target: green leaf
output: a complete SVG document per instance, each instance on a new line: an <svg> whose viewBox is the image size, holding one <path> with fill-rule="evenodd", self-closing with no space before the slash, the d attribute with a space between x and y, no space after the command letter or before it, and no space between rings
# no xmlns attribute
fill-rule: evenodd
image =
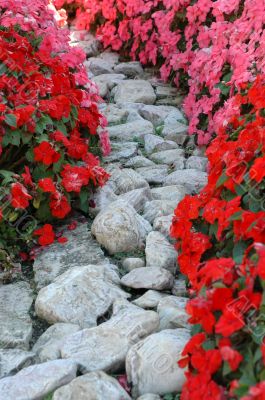
<svg viewBox="0 0 265 400"><path fill-rule="evenodd" d="M21 132L18 130L13 130L15 131L10 131L5 134L2 141L3 147L5 147L9 144L16 145L14 146L19 146L20 144L21 136Z"/></svg>
<svg viewBox="0 0 265 400"><path fill-rule="evenodd" d="M224 184L228 179L228 177L224 172L219 178L217 181L216 186L218 188Z"/></svg>
<svg viewBox="0 0 265 400"><path fill-rule="evenodd" d="M242 262L244 255L245 252L248 246L248 244L247 243L243 241L238 241L240 242L236 242L233 249L233 258L236 263L237 264L243 263Z"/></svg>
<svg viewBox="0 0 265 400"><path fill-rule="evenodd" d="M16 127L17 125L17 117L13 114L7 114L5 117L5 123L10 126L12 127Z"/></svg>
<svg viewBox="0 0 265 400"><path fill-rule="evenodd" d="M239 211L233 214L233 215L229 217L229 220L232 221L241 220L243 211Z"/></svg>

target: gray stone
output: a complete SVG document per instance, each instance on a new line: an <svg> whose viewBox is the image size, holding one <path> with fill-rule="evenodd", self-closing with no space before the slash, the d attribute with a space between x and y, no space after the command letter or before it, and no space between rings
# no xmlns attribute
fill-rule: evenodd
<svg viewBox="0 0 265 400"><path fill-rule="evenodd" d="M128 294L119 288L120 279L117 273L117 267L110 265L90 265L78 267L73 267L60 276L51 284L41 289L37 297L35 304L36 314L41 318L52 324L58 322L66 322L76 324L83 328L96 326L98 317L102 316L111 306L117 297L128 297Z"/></svg>
<svg viewBox="0 0 265 400"><path fill-rule="evenodd" d="M155 163L147 158L143 156L136 156L126 161L127 162L123 165L126 167L137 168L146 167L155 166Z"/></svg>
<svg viewBox="0 0 265 400"><path fill-rule="evenodd" d="M98 57L104 60L114 67L115 65L119 63L119 55L118 53L107 50L106 50L102 52L101 53Z"/></svg>
<svg viewBox="0 0 265 400"><path fill-rule="evenodd" d="M144 137L144 135L148 134L152 134L154 130L153 126L150 122L143 119L139 119L132 122L129 122L119 125L112 126L108 127L108 130L110 138L118 140L122 142L131 141L129 140L138 139Z"/></svg>
<svg viewBox="0 0 265 400"><path fill-rule="evenodd" d="M91 264L101 264L107 261L102 250L96 241L92 238L91 234L88 230L86 223L80 223L75 230L65 230L64 235L69 240L65 244L55 243L44 249L35 259L33 267L35 274L34 278L38 288L45 286L52 282L55 278L73 266L79 266Z"/></svg>
<svg viewBox="0 0 265 400"><path fill-rule="evenodd" d="M92 57L90 58L84 63L85 67L91 71L95 76L103 74L111 74L113 71L113 65L112 65L107 61L103 59Z"/></svg>
<svg viewBox="0 0 265 400"><path fill-rule="evenodd" d="M128 380L133 384L133 396L142 395L150 392L161 395L172 392L180 392L185 381L185 369L178 367L178 361L182 358L181 354L184 347L190 338L189 331L185 329L178 329L174 330L165 330L159 333L155 333L133 346L129 351L126 358L126 369Z"/></svg>
<svg viewBox="0 0 265 400"><path fill-rule="evenodd" d="M159 395L148 393L149 394L145 394L137 398L137 400L161 400L161 397Z"/></svg>
<svg viewBox="0 0 265 400"><path fill-rule="evenodd" d="M200 147L196 147L193 152L193 156L205 157L206 147L207 146L202 146ZM191 136L191 138L194 138L194 136Z"/></svg>
<svg viewBox="0 0 265 400"><path fill-rule="evenodd" d="M146 239L146 246L145 250L146 260L146 267L155 267L164 268L168 270L173 274L175 274L177 269L176 262L178 254L173 245L159 232L155 231L149 233Z"/></svg>
<svg viewBox="0 0 265 400"><path fill-rule="evenodd" d="M160 325L159 330L179 328L185 328L189 329L190 327L189 323L187 322L189 318L188 314L185 310L186 304L187 306L188 299L184 297L169 296L160 300L157 309L160 319Z"/></svg>
<svg viewBox="0 0 265 400"><path fill-rule="evenodd" d="M127 257L129 258L125 258L122 263L123 268L128 272L129 272L136 268L141 268L145 266L145 261L141 258L131 257Z"/></svg>
<svg viewBox="0 0 265 400"><path fill-rule="evenodd" d="M30 318L29 313L33 300L33 295L28 283L22 281L11 284L0 286L0 345L4 348L20 348L28 351L30 341L32 336L32 322Z"/></svg>
<svg viewBox="0 0 265 400"><path fill-rule="evenodd" d="M142 212L147 201L150 201L152 198L151 191L149 187L145 187L143 188L135 189L124 194L119 196L119 199L123 200L131 205L138 213Z"/></svg>
<svg viewBox="0 0 265 400"><path fill-rule="evenodd" d="M156 217L153 223L153 228L154 230L159 232L165 236L166 237L170 237L170 228L172 223L173 215L166 215L168 216Z"/></svg>
<svg viewBox="0 0 265 400"><path fill-rule="evenodd" d="M155 93L151 85L148 81L142 80L124 80L118 84L116 93L115 94L114 99L116 103L130 102L135 103L154 104L156 97Z"/></svg>
<svg viewBox="0 0 265 400"><path fill-rule="evenodd" d="M69 323L56 323L49 327L39 338L35 344L32 349L37 355L40 361L43 362L58 359L60 358L59 346L62 340L68 336L82 329L77 325Z"/></svg>
<svg viewBox="0 0 265 400"><path fill-rule="evenodd" d="M184 150L180 149L173 149L171 150L167 150L154 153L150 156L150 159L155 162L157 163L164 164L169 164L167 165L173 164L176 160L180 158L183 160L184 160Z"/></svg>
<svg viewBox="0 0 265 400"><path fill-rule="evenodd" d="M132 169L120 169L116 168L111 172L111 176L108 182L109 185L112 186L114 191L117 195L126 193L132 190L148 187L150 187L149 186L146 180L139 174Z"/></svg>
<svg viewBox="0 0 265 400"><path fill-rule="evenodd" d="M176 296L181 296L181 297L189 295L188 294L188 292L186 286L185 280L183 279L177 278L179 279L175 279L174 284L171 290L172 294Z"/></svg>
<svg viewBox="0 0 265 400"><path fill-rule="evenodd" d="M98 214L101 210L106 208L107 207L113 202L117 200L118 200L118 196L114 193L111 187L107 184L102 187L99 187L93 195L94 207L90 207L89 211L94 216Z"/></svg>
<svg viewBox="0 0 265 400"><path fill-rule="evenodd" d="M186 168L189 169L195 169L206 172L207 164L208 164L208 160L206 157L192 156L186 160Z"/></svg>
<svg viewBox="0 0 265 400"><path fill-rule="evenodd" d="M187 126L185 126L185 118L183 114L177 109L174 110L176 111L172 111L166 118L164 122L164 126L162 132L162 136L166 136L172 133L186 133L187 131Z"/></svg>
<svg viewBox="0 0 265 400"><path fill-rule="evenodd" d="M162 130L162 135L163 135L165 139L177 141L179 136L181 135L185 135L186 136L188 130L188 126L176 120L173 124L167 123L166 122Z"/></svg>
<svg viewBox="0 0 265 400"><path fill-rule="evenodd" d="M107 249L110 254L114 254L118 252L126 252L144 248L145 237L152 229L149 223L137 213L134 208L124 201L118 200L110 205L107 209L100 212L95 219L92 225L91 231L95 235L97 240L103 247Z"/></svg>
<svg viewBox="0 0 265 400"><path fill-rule="evenodd" d="M77 367L76 363L68 360L57 360L31 366L24 369L14 376L4 378L0 380L0 399L7 400L36 400L43 399L48 394L52 392L59 387L67 384L73 380L76 377Z"/></svg>
<svg viewBox="0 0 265 400"><path fill-rule="evenodd" d="M165 106L147 105L143 105L139 111L140 115L144 118L150 121L153 125L158 126L163 125L164 123L165 118L167 117L170 112L175 110L175 108L170 106Z"/></svg>
<svg viewBox="0 0 265 400"><path fill-rule="evenodd" d="M64 386L56 390L53 396L53 400L130 400L131 398L118 382L117 380L101 371L96 371L79 377L75 379L67 385Z"/></svg>
<svg viewBox="0 0 265 400"><path fill-rule="evenodd" d="M186 169L188 170L184 170L176 171L174 172L169 175L168 176L165 181L164 186L175 185L183 185L189 193L196 192L197 192L204 187L207 183L207 174L204 172L198 170L192 169Z"/></svg>
<svg viewBox="0 0 265 400"><path fill-rule="evenodd" d="M158 87L157 85L155 92L156 90L156 95L158 100L163 99L169 97L174 97L178 95L178 93L177 89L170 86L163 85L159 85Z"/></svg>
<svg viewBox="0 0 265 400"><path fill-rule="evenodd" d="M105 157L104 160L106 162L120 161L128 159L136 155L137 154L138 144L134 142L128 142L118 143L112 142L111 146L112 150L109 156Z"/></svg>
<svg viewBox="0 0 265 400"><path fill-rule="evenodd" d="M110 125L113 124L117 125L118 124L122 124L126 122L127 117L129 113L126 109L122 109L120 108L115 104L102 104L101 106L100 104L100 109L103 113L107 120Z"/></svg>
<svg viewBox="0 0 265 400"><path fill-rule="evenodd" d="M10 375L14 375L16 373L21 369L27 367L32 364L34 363L35 353L22 350L18 349L0 349L0 379Z"/></svg>
<svg viewBox="0 0 265 400"><path fill-rule="evenodd" d="M126 355L131 346L157 329L159 324L159 318L157 313L153 311L145 311L127 302L123 302L114 303L113 315L111 319L94 328L82 330L67 338L64 342L61 349L61 354L63 358L68 358L76 361L79 365L82 373L90 372L98 370L103 370L106 372L116 372L123 367Z"/></svg>
<svg viewBox="0 0 265 400"><path fill-rule="evenodd" d="M174 171L178 170L182 170L185 169L185 161L186 161L184 157L180 157L178 158L174 161L172 165L174 169Z"/></svg>
<svg viewBox="0 0 265 400"><path fill-rule="evenodd" d="M143 308L156 308L158 305L161 299L165 298L163 297L168 297L168 294L164 293L154 290L148 290L148 291L144 293L145 294L135 300L133 300L133 304Z"/></svg>
<svg viewBox="0 0 265 400"><path fill-rule="evenodd" d="M145 205L143 217L152 224L156 218L163 216L172 215L176 206L176 202L173 200L153 200L151 201L146 203Z"/></svg>
<svg viewBox="0 0 265 400"><path fill-rule="evenodd" d="M173 275L168 271L166 269L154 267L145 267L139 268L133 270L129 273L122 277L121 282L124 286L130 287L136 289L147 289L164 290L169 289L173 286L174 280Z"/></svg>
<svg viewBox="0 0 265 400"><path fill-rule="evenodd" d="M178 185L173 185L171 186L167 186L163 187L153 188L151 190L152 195L154 200L173 200L177 203L176 204L184 198L186 194L186 190L185 190L184 186Z"/></svg>
<svg viewBox="0 0 265 400"><path fill-rule="evenodd" d="M149 183L152 184L163 184L165 180L168 175L168 166L166 165L160 165L158 166L156 165L154 166L137 168L136 171L139 174Z"/></svg>
<svg viewBox="0 0 265 400"><path fill-rule="evenodd" d="M114 70L115 72L124 74L129 77L134 77L143 73L143 69L140 63L140 62L135 61L137 62L131 61L133 62L124 62L119 64L114 67Z"/></svg>
<svg viewBox="0 0 265 400"><path fill-rule="evenodd" d="M110 90L116 85L120 82L125 79L125 75L121 74L105 73L99 75L97 74L95 74L96 76L92 78L92 81L98 85L98 86L103 85L107 87L107 90Z"/></svg>
<svg viewBox="0 0 265 400"><path fill-rule="evenodd" d="M71 46L73 47L77 46L82 48L82 49L85 53L87 57L92 57L98 55L99 52L102 46L99 40L94 37L95 36L90 35L87 41L87 37L86 40L79 41L76 43L72 43Z"/></svg>
<svg viewBox="0 0 265 400"><path fill-rule="evenodd" d="M150 133L149 133L144 136L144 144L146 153L149 154L160 151L165 150L175 149L179 147L178 146L175 142L171 141L166 141L162 138L156 135L154 135Z"/></svg>
<svg viewBox="0 0 265 400"><path fill-rule="evenodd" d="M164 105L177 107L182 105L184 98L183 100L183 96L179 96L175 97L165 97L156 101L156 105Z"/></svg>

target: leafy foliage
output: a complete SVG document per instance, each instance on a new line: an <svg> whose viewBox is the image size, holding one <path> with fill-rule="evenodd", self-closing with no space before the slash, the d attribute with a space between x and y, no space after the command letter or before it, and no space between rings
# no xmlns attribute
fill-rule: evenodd
<svg viewBox="0 0 265 400"><path fill-rule="evenodd" d="M221 128L207 150L209 162L209 177L207 186L196 196L186 196L176 208L171 229L172 236L176 239L179 252L178 260L181 271L189 278L191 299L186 307L190 316L190 323L194 325L193 336L185 348L183 354L184 358L180 361L180 366L188 366L187 380L182 393L181 399L232 399L237 398L258 400L263 398L265 381L264 369L265 359L265 319L264 315L265 307L265 172L265 78L261 75L253 85L244 86L240 94L236 95L233 100L240 110L240 115L231 119L226 128Z"/></svg>
<svg viewBox="0 0 265 400"><path fill-rule="evenodd" d="M96 89L88 79L82 63L86 57L80 49L69 49L67 31L57 27L54 17L54 11L50 10L46 1L37 1L34 5L29 0L20 2L16 1L0 1L0 88L1 92L0 107L0 247L14 253L25 243L29 243L33 235L40 245L51 244L56 238L51 224L54 220L65 218L71 211L73 202L83 210L87 211L90 186L103 185L108 176L100 165L99 155L109 153L109 144L105 128L107 120L98 112L97 103L100 99Z"/></svg>

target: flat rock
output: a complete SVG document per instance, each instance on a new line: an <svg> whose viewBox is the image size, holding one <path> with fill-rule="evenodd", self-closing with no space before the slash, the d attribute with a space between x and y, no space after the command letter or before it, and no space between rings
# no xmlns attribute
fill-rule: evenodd
<svg viewBox="0 0 265 400"><path fill-rule="evenodd" d="M110 205L106 210L103 210L98 214L93 222L91 229L97 240L111 255L119 252L126 252L144 248L145 239L147 235L152 229L149 223L135 211L133 207L126 202L119 200Z"/></svg>
<svg viewBox="0 0 265 400"><path fill-rule="evenodd" d="M169 296L160 300L157 309L160 319L160 325L159 330L170 329L181 328L185 328L190 329L190 326L188 322L189 317L185 309L186 305L187 305L188 299L184 297Z"/></svg>
<svg viewBox="0 0 265 400"><path fill-rule="evenodd" d="M145 187L143 188L135 189L119 196L119 199L123 200L130 204L136 211L138 213L142 212L147 201L150 201L152 198L151 191L149 187Z"/></svg>
<svg viewBox="0 0 265 400"><path fill-rule="evenodd" d="M136 268L141 268L145 266L145 262L142 258L132 257L127 257L122 261L122 265L124 269L128 272L129 272Z"/></svg>
<svg viewBox="0 0 265 400"><path fill-rule="evenodd" d="M189 169L194 169L206 172L207 164L208 164L208 160L206 157L192 156L186 160L186 168Z"/></svg>
<svg viewBox="0 0 265 400"><path fill-rule="evenodd" d="M125 75L121 74L108 73L104 73L102 74L95 74L96 76L92 78L92 81L98 85L103 84L105 84L110 91L113 87L126 78Z"/></svg>
<svg viewBox="0 0 265 400"><path fill-rule="evenodd" d="M144 293L145 294L135 300L131 301L134 302L132 303L140 307L145 308L156 308L158 305L161 299L168 296L168 294L164 293L154 290L148 290L148 291Z"/></svg>
<svg viewBox="0 0 265 400"><path fill-rule="evenodd" d="M115 72L121 74L119 73L124 74L129 77L134 77L143 73L143 69L140 63L141 62L133 61L131 62L123 62L115 66L114 69Z"/></svg>
<svg viewBox="0 0 265 400"><path fill-rule="evenodd" d="M177 278L179 279L175 279L174 284L171 290L172 294L176 296L182 296L180 297L186 296L187 298L188 292L186 286L185 280L183 279Z"/></svg>
<svg viewBox="0 0 265 400"><path fill-rule="evenodd" d="M170 228L172 223L173 215L166 215L168 216L156 217L153 223L153 228L154 230L159 232L165 236L166 237L170 237Z"/></svg>
<svg viewBox="0 0 265 400"><path fill-rule="evenodd" d="M154 104L156 97L154 90L149 82L144 80L124 80L118 84L116 94L115 92L114 101L118 103L128 102L135 103Z"/></svg>
<svg viewBox="0 0 265 400"><path fill-rule="evenodd" d="M157 135L155 135L151 133L146 133L144 136L144 145L146 153L150 155L154 152L158 152L158 151L174 149L178 148L178 146L175 142L171 141L166 141L162 138Z"/></svg>
<svg viewBox="0 0 265 400"><path fill-rule="evenodd" d="M125 142L130 140L137 139L144 137L144 135L148 134L152 134L154 131L153 125L150 122L143 119L138 119L131 122L128 122L120 125L108 126L109 138L114 139Z"/></svg>
<svg viewBox="0 0 265 400"><path fill-rule="evenodd" d="M96 58L100 58L104 60L114 67L115 65L119 63L119 54L115 52L113 52L107 49L107 50L101 52L99 56Z"/></svg>
<svg viewBox="0 0 265 400"><path fill-rule="evenodd" d="M109 125L113 125L122 124L126 122L129 113L126 109L122 109L115 104L106 104L104 103L99 107L102 112L107 119Z"/></svg>
<svg viewBox="0 0 265 400"><path fill-rule="evenodd" d="M34 363L35 353L26 351L19 349L0 349L0 379L16 373L21 369L29 366Z"/></svg>
<svg viewBox="0 0 265 400"><path fill-rule="evenodd" d="M152 224L156 218L163 216L172 215L176 206L176 202L173 200L153 200L151 201L146 203L145 206L144 210L143 217Z"/></svg>
<svg viewBox="0 0 265 400"><path fill-rule="evenodd" d="M154 200L173 200L177 203L176 204L184 198L187 192L186 191L185 187L181 185L171 185L173 186L169 186L154 188L151 189L152 196Z"/></svg>
<svg viewBox="0 0 265 400"><path fill-rule="evenodd" d="M158 165L160 166L155 165L155 166L144 167L138 168L137 167L136 172L142 176L148 183L153 184L163 184L163 183L168 175L168 166L166 165Z"/></svg>
<svg viewBox="0 0 265 400"><path fill-rule="evenodd" d="M77 325L69 323L56 323L49 327L39 338L35 344L32 349L37 355L40 361L43 362L58 359L60 358L59 346L62 340L68 336L82 329Z"/></svg>
<svg viewBox="0 0 265 400"><path fill-rule="evenodd" d="M121 283L125 286L130 287L136 289L149 289L164 290L169 289L173 286L174 280L173 275L168 271L166 269L154 267L144 267L142 268L138 268L133 270L121 278Z"/></svg>
<svg viewBox="0 0 265 400"><path fill-rule="evenodd" d="M112 188L107 184L102 187L97 188L96 191L93 196L93 207L90 207L89 211L94 216L98 214L102 209L104 209L109 206L112 202L116 201L119 197L115 194Z"/></svg>
<svg viewBox="0 0 265 400"><path fill-rule="evenodd" d="M169 140L178 141L180 135L185 135L186 137L188 130L188 126L178 120L177 120L173 123L165 123L161 132L165 139ZM181 144L181 143L182 142L178 143Z"/></svg>
<svg viewBox="0 0 265 400"><path fill-rule="evenodd" d="M103 59L94 57L90 57L84 64L86 68L90 70L95 76L103 74L111 74L113 71L113 65L111 64L107 61Z"/></svg>
<svg viewBox="0 0 265 400"><path fill-rule="evenodd" d="M185 381L185 370L178 366L178 360L182 358L181 354L184 347L190 338L189 331L185 329L178 329L174 330L166 330L151 335L145 339L139 342L130 349L126 358L126 369L128 380L133 385L133 396L142 395L150 392L161 395L172 392L180 392Z"/></svg>
<svg viewBox="0 0 265 400"><path fill-rule="evenodd" d="M145 394L137 398L137 400L161 400L161 397L158 395L150 393L146 394Z"/></svg>
<svg viewBox="0 0 265 400"><path fill-rule="evenodd" d="M150 156L150 159L155 162L161 164L169 164L167 165L173 164L176 160L177 159L182 158L180 159L184 160L184 150L180 149L173 149L171 150L166 150L154 153Z"/></svg>
<svg viewBox="0 0 265 400"><path fill-rule="evenodd" d="M162 132L162 136L166 136L172 133L186 133L187 131L187 125L185 130L185 118L183 114L177 109L175 109L175 110L168 114L164 121L164 126Z"/></svg>
<svg viewBox="0 0 265 400"><path fill-rule="evenodd" d="M118 195L126 193L132 190L148 187L149 187L148 183L142 176L132 169L122 169L116 168L111 171L111 176L108 182L108 183L112 188L113 186L114 193Z"/></svg>
<svg viewBox="0 0 265 400"><path fill-rule="evenodd" d="M207 183L207 174L204 172L198 170L192 169L188 169L186 170L175 171L169 175L168 176L165 181L164 186L175 185L183 185L189 193L197 192L203 188Z"/></svg>
<svg viewBox="0 0 265 400"><path fill-rule="evenodd" d="M34 278L38 289L49 284L58 276L73 266L79 266L91 264L101 264L107 261L102 250L97 242L92 238L91 234L88 230L86 223L80 223L75 230L65 230L64 235L69 240L65 244L55 243L44 249L35 259L33 267L35 273Z"/></svg>
<svg viewBox="0 0 265 400"><path fill-rule="evenodd" d="M82 330L67 338L64 342L61 349L61 354L63 358L68 358L76 361L79 365L82 373L90 372L98 370L103 370L106 372L115 372L121 369L124 365L126 355L130 347L141 339L155 331L159 325L159 318L157 313L153 311L145 311L127 302L117 302L113 310L113 315L111 319L94 328Z"/></svg>
<svg viewBox="0 0 265 400"><path fill-rule="evenodd" d="M90 37L85 40L82 40L71 44L72 47L77 46L82 48L82 49L85 53L87 57L92 57L98 55L100 50L102 47L100 41L91 35L90 36Z"/></svg>
<svg viewBox="0 0 265 400"><path fill-rule="evenodd" d="M175 107L169 106L165 106L147 105L143 105L139 111L140 115L144 118L150 121L155 126L160 126L164 124L164 120L165 120L169 113L175 110Z"/></svg>
<svg viewBox="0 0 265 400"><path fill-rule="evenodd" d="M185 163L186 161L184 157L180 157L176 158L172 164L172 166L175 172L177 170L181 170L185 169Z"/></svg>
<svg viewBox="0 0 265 400"><path fill-rule="evenodd" d="M98 317L106 313L117 297L128 297L128 294L119 288L120 280L115 266L109 264L107 265L90 265L78 267L73 267L60 276L51 284L41 289L36 299L35 306L36 314L41 318L52 324L59 322L64 322L76 324L83 328L96 326Z"/></svg>
<svg viewBox="0 0 265 400"><path fill-rule="evenodd" d="M53 396L53 400L111 400L130 400L131 398L127 393L122 387L117 380L101 371L97 371L86 374L75 379L68 384L56 390Z"/></svg>
<svg viewBox="0 0 265 400"><path fill-rule="evenodd" d="M156 90L156 95L158 100L163 99L169 97L174 97L178 95L178 93L177 89L170 86L163 85L159 85L158 87L157 85L155 92Z"/></svg>
<svg viewBox="0 0 265 400"><path fill-rule="evenodd" d="M121 161L126 160L136 155L137 154L138 144L134 142L128 142L118 143L112 142L111 147L112 149L110 155L104 158L104 161L107 162Z"/></svg>
<svg viewBox="0 0 265 400"><path fill-rule="evenodd" d="M77 367L76 363L68 360L57 360L31 366L24 369L15 375L13 376L4 378L0 380L0 399L7 400L36 400L44 398L48 394L52 392L59 387L67 384L73 380L76 377Z"/></svg>
<svg viewBox="0 0 265 400"><path fill-rule="evenodd" d="M127 162L123 165L126 167L137 168L146 167L155 166L155 163L147 158L143 156L136 156L126 161Z"/></svg>
<svg viewBox="0 0 265 400"><path fill-rule="evenodd" d="M32 291L28 283L22 281L14 283L0 286L0 345L4 348L20 348L28 351L30 341L32 336L32 322L30 318L29 313L33 300L33 296Z"/></svg>
<svg viewBox="0 0 265 400"><path fill-rule="evenodd" d="M175 275L177 267L176 262L178 254L173 245L159 232L154 231L149 233L146 239L146 246L145 250L146 260L146 267L155 267L164 268L168 270Z"/></svg>

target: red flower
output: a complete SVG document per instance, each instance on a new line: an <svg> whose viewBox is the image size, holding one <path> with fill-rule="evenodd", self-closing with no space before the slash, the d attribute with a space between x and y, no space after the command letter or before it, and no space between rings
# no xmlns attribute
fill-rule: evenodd
<svg viewBox="0 0 265 400"><path fill-rule="evenodd" d="M43 227L38 229L34 231L34 235L39 236L38 243L43 246L49 245L54 242L55 236L52 225L48 224L45 224Z"/></svg>
<svg viewBox="0 0 265 400"><path fill-rule="evenodd" d="M252 180L254 180L260 183L265 176L265 154L264 156L255 160L254 163L249 172L249 174Z"/></svg>
<svg viewBox="0 0 265 400"><path fill-rule="evenodd" d="M55 193L56 192L56 188L54 184L54 183L51 178L42 178L44 179L40 179L38 183L38 186L45 192Z"/></svg>
<svg viewBox="0 0 265 400"><path fill-rule="evenodd" d="M65 165L62 172L61 173L62 178L63 176L62 182L62 186L69 192L73 191L79 193L82 187L88 184L91 175L88 169L84 167L80 166L71 166L70 164L66 164L68 165Z"/></svg>
<svg viewBox="0 0 265 400"><path fill-rule="evenodd" d="M29 205L29 200L33 199L32 198L31 194L30 196L26 189L22 184L18 183L13 183L11 186L11 197L12 195L11 203L14 208L23 209L27 208Z"/></svg>
<svg viewBox="0 0 265 400"><path fill-rule="evenodd" d="M59 194L61 193L55 192L57 193L52 194L51 200L49 204L50 205L51 213L54 217L61 219L65 217L71 210L70 204L69 204L67 199L66 196Z"/></svg>
<svg viewBox="0 0 265 400"><path fill-rule="evenodd" d="M60 237L56 240L60 243L63 244L69 241L68 240L66 237Z"/></svg>
<svg viewBox="0 0 265 400"><path fill-rule="evenodd" d="M238 370L237 369L239 365L242 361L243 360L243 356L237 351L233 349L229 346L224 346L220 348L221 355L224 361L227 361L232 371Z"/></svg>
<svg viewBox="0 0 265 400"><path fill-rule="evenodd" d="M34 155L34 160L40 162L44 163L43 164L48 166L57 162L60 158L60 154L55 151L50 143L46 141L42 141L41 144L33 149Z"/></svg>
<svg viewBox="0 0 265 400"><path fill-rule="evenodd" d="M28 166L25 166L25 173L22 173L21 175L25 184L25 185L32 186L33 186L32 176L31 175L30 170Z"/></svg>
<svg viewBox="0 0 265 400"><path fill-rule="evenodd" d="M223 314L222 314L215 327L215 330L217 334L221 334L225 337L229 337L234 333L241 329L245 324L240 314L241 313L238 313L234 310L228 311L230 310L225 310Z"/></svg>

